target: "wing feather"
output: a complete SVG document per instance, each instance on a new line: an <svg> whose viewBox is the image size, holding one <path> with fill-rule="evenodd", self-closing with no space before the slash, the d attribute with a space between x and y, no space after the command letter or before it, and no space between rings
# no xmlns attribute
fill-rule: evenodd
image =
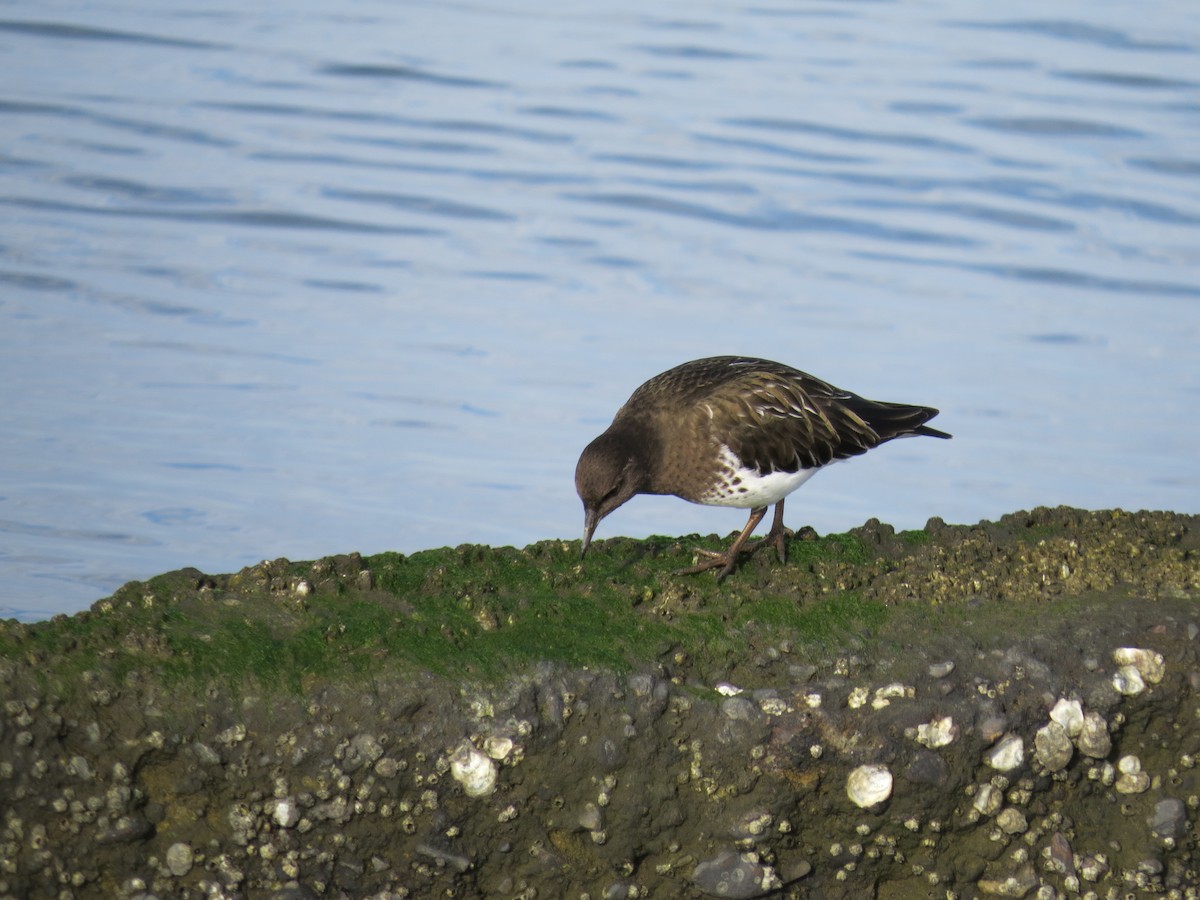
<svg viewBox="0 0 1200 900"><path fill-rule="evenodd" d="M717 357L689 362L654 377L638 388L617 414L617 421L626 416L685 415L690 409L696 418L684 428L708 433L715 446L724 444L745 464L765 474L774 471L793 472L861 454L892 438L916 434L944 434L923 425L938 412L934 408L872 401L784 364L746 357Z"/></svg>

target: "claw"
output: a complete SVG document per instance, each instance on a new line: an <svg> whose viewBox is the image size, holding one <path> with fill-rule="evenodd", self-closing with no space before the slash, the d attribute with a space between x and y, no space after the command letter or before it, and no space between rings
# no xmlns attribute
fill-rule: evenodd
<svg viewBox="0 0 1200 900"><path fill-rule="evenodd" d="M677 570L672 574L679 575L687 575L696 574L716 568L721 567L722 571L717 574L717 581L719 582L729 575L736 568L737 554L719 553L711 551L702 551L706 555L712 556L708 561L699 563L693 566Z"/></svg>
<svg viewBox="0 0 1200 900"><path fill-rule="evenodd" d="M792 531L783 525L783 500L777 503L772 526L770 531L763 539L747 546L747 541L751 533L765 515L766 507L752 510L748 523L726 551L720 552L699 548L693 548L697 555L707 557L707 561L700 562L690 567L674 571L674 575L687 575L696 574L716 568L722 568L717 577L718 583L733 572L742 555L752 555L765 546L775 546L780 563L786 563L787 542L793 535Z"/></svg>

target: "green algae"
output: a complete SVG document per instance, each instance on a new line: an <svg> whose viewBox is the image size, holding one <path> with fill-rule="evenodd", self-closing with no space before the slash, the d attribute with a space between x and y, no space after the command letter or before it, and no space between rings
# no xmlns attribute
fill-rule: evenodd
<svg viewBox="0 0 1200 900"><path fill-rule="evenodd" d="M857 597L833 598L805 607L794 598L747 596L744 590L709 577L687 578L672 574L687 563L691 545L722 546L720 538L665 539L601 541L581 566L578 542L546 541L524 549L466 546L413 553L328 558L314 563L268 562L230 576L209 576L191 569L128 585L87 613L31 625L11 623L0 629L0 656L23 654L50 664L43 669L58 693L70 694L84 686L84 672L117 685L140 667L152 668L176 688L249 683L299 693L320 680L348 677L366 680L407 672L492 680L542 662L623 673L671 653L722 661L745 653L769 631L773 640L819 641L879 622L882 609ZM868 558L862 542L847 534L793 544L791 564L805 567L825 558L853 564ZM776 563L765 558L747 563L767 573Z"/></svg>
<svg viewBox="0 0 1200 900"><path fill-rule="evenodd" d="M694 548L719 549L729 538L691 536L599 540L581 564L578 541L544 541L522 549L465 545L410 554L344 555L308 562L274 561L216 577L189 568L126 586L85 613L37 624L0 623L0 659L23 659L58 693L115 690L140 672L155 672L176 690L199 690L212 683L304 694L323 682L350 679L363 684L426 674L490 682L541 664L619 672L651 668L683 678L752 669L755 660L786 645L797 660L814 660L876 640L895 647L947 632L986 643L990 633L1035 629L1039 618L1069 613L1069 598L1099 591L1186 592L1200 585L1196 534L1185 517L1056 509L1013 514L996 523L952 527L936 521L922 531L899 532L873 521L848 533L793 539L785 566L767 552L750 557L727 580L674 574L693 561Z"/></svg>
<svg viewBox="0 0 1200 900"><path fill-rule="evenodd" d="M918 530L904 530L897 533L897 537L910 546L922 545L930 543L931 535L927 530L920 529Z"/></svg>

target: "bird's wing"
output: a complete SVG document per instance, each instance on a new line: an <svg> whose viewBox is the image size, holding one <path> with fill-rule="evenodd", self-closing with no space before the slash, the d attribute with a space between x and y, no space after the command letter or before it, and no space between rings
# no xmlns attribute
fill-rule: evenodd
<svg viewBox="0 0 1200 900"><path fill-rule="evenodd" d="M764 473L812 468L863 453L892 438L916 434L949 437L923 424L938 412L930 407L872 401L784 364L747 357L716 357L688 362L652 378L636 390L614 420L638 416L676 418L680 429L710 434L713 443L728 446L743 463Z"/></svg>
<svg viewBox="0 0 1200 900"><path fill-rule="evenodd" d="M744 464L763 472L790 471L821 466L835 460L862 454L881 442L881 436L855 408L868 401L797 370L754 369L744 371L738 378L712 394L707 402L713 409L714 422L727 438L726 443Z"/></svg>

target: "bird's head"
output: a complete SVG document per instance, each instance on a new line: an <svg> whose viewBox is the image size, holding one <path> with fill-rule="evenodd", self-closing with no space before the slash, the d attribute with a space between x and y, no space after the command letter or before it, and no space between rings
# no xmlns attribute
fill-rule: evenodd
<svg viewBox="0 0 1200 900"><path fill-rule="evenodd" d="M596 438L585 448L578 461L575 478L577 491L584 505L585 518L581 560L586 553L597 525L603 518L643 490L648 475L643 457L636 444L620 434L610 430Z"/></svg>

